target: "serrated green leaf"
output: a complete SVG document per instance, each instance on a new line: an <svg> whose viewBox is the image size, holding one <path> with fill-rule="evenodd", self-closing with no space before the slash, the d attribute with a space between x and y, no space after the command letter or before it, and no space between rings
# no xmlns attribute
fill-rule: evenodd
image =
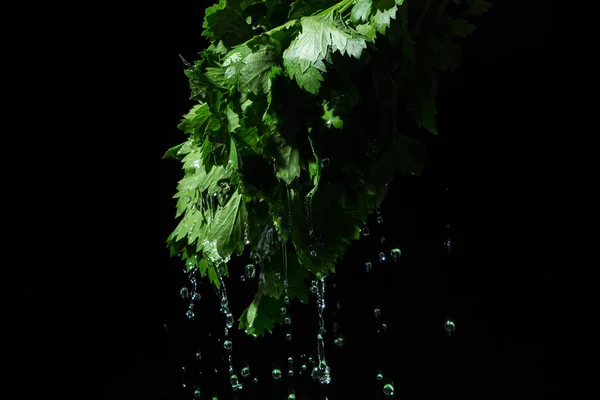
<svg viewBox="0 0 600 400"><path fill-rule="evenodd" d="M221 40L225 46L230 47L246 41L254 36L254 32L251 27L246 22L241 12L232 7L228 7L227 0L220 0L219 3L207 8L205 12L202 35L215 42Z"/></svg>
<svg viewBox="0 0 600 400"><path fill-rule="evenodd" d="M206 122L208 121L212 114L209 107L206 103L193 106L191 110L184 117L178 127L182 131L189 134L198 134L204 130Z"/></svg>
<svg viewBox="0 0 600 400"><path fill-rule="evenodd" d="M481 0L466 0L467 6L463 14L466 15L481 15L487 12L492 7L491 3Z"/></svg>
<svg viewBox="0 0 600 400"><path fill-rule="evenodd" d="M403 3L393 0L373 0L372 11L370 21L378 33L385 35L386 29L390 27L390 20L395 19L398 10L397 6Z"/></svg>
<svg viewBox="0 0 600 400"><path fill-rule="evenodd" d="M215 213L215 218L207 233L207 240L216 242L216 251L222 259L230 256L236 248L239 241L243 240L243 222L240 217L240 209L245 208L245 204L242 200L242 197L237 188L226 204Z"/></svg>
<svg viewBox="0 0 600 400"><path fill-rule="evenodd" d="M240 119L239 115L233 110L233 105L230 103L227 108L226 112L226 116L228 121L228 131L231 133L235 132L241 125L239 124Z"/></svg>
<svg viewBox="0 0 600 400"><path fill-rule="evenodd" d="M211 67L207 67L205 71L205 75L208 80L216 87L222 89L227 89L228 87L227 79L225 77L224 70L221 68Z"/></svg>
<svg viewBox="0 0 600 400"><path fill-rule="evenodd" d="M215 266L209 265L208 270L209 281L218 289L220 289L220 280L218 275L214 267Z"/></svg>
<svg viewBox="0 0 600 400"><path fill-rule="evenodd" d="M251 92L257 95L265 94L271 89L271 80L269 76L272 68L279 62L280 54L274 46L262 46L260 49L250 54L242 60L244 65L240 71L240 77L238 87L241 93L246 93Z"/></svg>
<svg viewBox="0 0 600 400"><path fill-rule="evenodd" d="M288 185L296 178L300 176L299 152L297 148L295 148L290 145L285 145L285 146L278 148L279 153L279 157L277 161L277 169L276 176L284 181Z"/></svg>
<svg viewBox="0 0 600 400"><path fill-rule="evenodd" d="M356 23L365 22L367 21L371 12L371 8L373 4L373 0L356 0L356 1L351 11L351 20Z"/></svg>
<svg viewBox="0 0 600 400"><path fill-rule="evenodd" d="M451 21L450 25L451 29L451 36L458 37L466 37L470 34L476 29L476 25L470 24L467 20L460 18L452 20Z"/></svg>
<svg viewBox="0 0 600 400"><path fill-rule="evenodd" d="M326 9L330 7L340 0L296 0L290 5L290 10L288 16L289 19L299 19L305 16L309 16Z"/></svg>

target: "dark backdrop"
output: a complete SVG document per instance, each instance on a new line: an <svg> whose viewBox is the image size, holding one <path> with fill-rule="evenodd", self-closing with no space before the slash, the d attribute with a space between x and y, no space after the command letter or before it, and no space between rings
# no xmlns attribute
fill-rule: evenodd
<svg viewBox="0 0 600 400"><path fill-rule="evenodd" d="M382 395L374 376L377 367L393 380L397 398L428 399L440 396L459 399L522 398L538 399L554 389L546 379L548 347L543 328L548 307L543 294L544 266L538 257L547 235L541 233L543 199L550 191L543 133L555 128L551 42L552 11L549 5L535 10L509 2L503 2L473 22L479 27L472 36L462 41L463 62L456 72L443 78L438 105L440 137L429 137L425 172L422 177L396 179L382 206L383 225L370 221L371 236L352 245L334 277L328 280L326 321L328 325L326 356L332 368L333 383L325 390L296 374L297 398L378 399ZM175 126L191 105L179 53L191 61L207 42L200 36L204 5L197 2L175 16L179 22L166 56L171 64L163 76L153 77L174 88L166 94L173 107L165 110L169 127L157 135L155 159L159 169L158 205L145 218L151 231L138 233L144 238L138 251L156 255L133 268L119 270L118 281L111 281L102 309L104 339L102 377L104 399L192 399L191 386L201 383L202 399L217 391L220 399L232 398L226 387L227 374L221 374L223 322L215 294L204 281L195 322L185 320L186 303L179 298L179 288L185 282L180 261L169 258L164 240L175 226L173 194L181 175L179 163L160 159L164 151L184 138ZM275 362L285 371L288 349L281 329L271 337L255 341L233 329L234 363L239 372L242 362L249 362L253 376L259 376L258 387L247 381L239 399L283 399L288 380L273 386L269 371ZM292 305L294 354L298 368L301 355L316 352L317 311L312 297L310 305ZM232 309L237 316L250 301L253 283L240 282L238 271L226 280ZM402 262L379 264L374 259L381 248L388 252L393 245L403 249ZM379 305L388 332L377 336L372 310ZM331 334L333 320L338 322L346 343L341 350L334 346ZM442 325L449 315L456 321L456 335L448 338ZM374 262L374 270L367 275L363 265L368 258ZM449 237L453 248L449 253L442 244ZM202 361L193 359L197 348L202 350ZM387 237L384 245L379 244L380 236Z"/></svg>

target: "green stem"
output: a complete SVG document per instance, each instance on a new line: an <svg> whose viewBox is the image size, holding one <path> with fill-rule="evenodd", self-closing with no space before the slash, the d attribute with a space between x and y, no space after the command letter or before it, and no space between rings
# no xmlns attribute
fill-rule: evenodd
<svg viewBox="0 0 600 400"><path fill-rule="evenodd" d="M413 39L414 37L415 41L419 30L426 15L430 7L433 2L433 0L427 0L427 2L422 10L418 20L417 21L413 35Z"/></svg>
<svg viewBox="0 0 600 400"><path fill-rule="evenodd" d="M342 1L321 12L317 14L315 14L319 16L335 11L333 10L337 10L341 13L342 13L348 8L353 5L355 0L342 0Z"/></svg>

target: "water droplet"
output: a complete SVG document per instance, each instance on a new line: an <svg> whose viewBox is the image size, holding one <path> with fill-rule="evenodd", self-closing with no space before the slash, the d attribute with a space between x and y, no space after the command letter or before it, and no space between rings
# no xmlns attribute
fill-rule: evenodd
<svg viewBox="0 0 600 400"><path fill-rule="evenodd" d="M318 379L318 374L319 372L317 367L314 367L311 373L312 380L313 379Z"/></svg>
<svg viewBox="0 0 600 400"><path fill-rule="evenodd" d="M250 374L250 370L248 366L244 366L241 371L241 375L244 377L248 377Z"/></svg>
<svg viewBox="0 0 600 400"><path fill-rule="evenodd" d="M321 164L322 168L328 168L330 166L330 162L331 163L329 158L324 158L321 160Z"/></svg>
<svg viewBox="0 0 600 400"><path fill-rule="evenodd" d="M201 394L200 389L195 389L194 392L194 397L196 398L200 398Z"/></svg>
<svg viewBox="0 0 600 400"><path fill-rule="evenodd" d="M286 333L286 339L289 341L291 341L292 338L291 333Z"/></svg>
<svg viewBox="0 0 600 400"><path fill-rule="evenodd" d="M248 264L247 266L246 264L245 271L246 277L249 279L254 279L255 277L255 266L252 264Z"/></svg>
<svg viewBox="0 0 600 400"><path fill-rule="evenodd" d="M311 257L315 257L317 256L317 252L313 249L310 249L309 254Z"/></svg>
<svg viewBox="0 0 600 400"><path fill-rule="evenodd" d="M199 301L201 300L201 296L200 293L196 292L194 292L194 294L192 296L192 301Z"/></svg>
<svg viewBox="0 0 600 400"><path fill-rule="evenodd" d="M364 225L361 231L362 235L366 237L367 236L369 236L369 229L367 224L364 224Z"/></svg>
<svg viewBox="0 0 600 400"><path fill-rule="evenodd" d="M342 348L344 345L345 344L343 335L339 335L341 336L337 338L334 341L334 343L337 347Z"/></svg>
<svg viewBox="0 0 600 400"><path fill-rule="evenodd" d="M310 289L310 291L314 294L316 294L318 290L318 287L314 284L313 284Z"/></svg>
<svg viewBox="0 0 600 400"><path fill-rule="evenodd" d="M259 254L255 254L254 258L252 259L254 259L254 263L258 265L259 263L260 265L261 259L261 258Z"/></svg>
<svg viewBox="0 0 600 400"><path fill-rule="evenodd" d="M201 351L197 351L196 354L196 360L201 360L202 356Z"/></svg>
<svg viewBox="0 0 600 400"><path fill-rule="evenodd" d="M286 316L284 320L284 323L287 325L291 325L291 318L288 316Z"/></svg>
<svg viewBox="0 0 600 400"><path fill-rule="evenodd" d="M182 382L181 386L184 388L188 387L186 386L188 385L184 382Z"/></svg>
<svg viewBox="0 0 600 400"><path fill-rule="evenodd" d="M232 342L230 340L226 340L223 344L224 347L227 352L231 352L232 350Z"/></svg>
<svg viewBox="0 0 600 400"><path fill-rule="evenodd" d="M445 321L444 327L448 335L449 336L450 336L454 335L456 327L454 321L450 319L449 319Z"/></svg>
<svg viewBox="0 0 600 400"><path fill-rule="evenodd" d="M304 371L308 370L307 369L307 365L306 364L302 364L301 366L301 370Z"/></svg>
<svg viewBox="0 0 600 400"><path fill-rule="evenodd" d="M386 396L391 397L394 395L394 386L391 384L385 384L383 388L383 392Z"/></svg>
<svg viewBox="0 0 600 400"><path fill-rule="evenodd" d="M187 371L187 368L185 366L181 366L183 367L180 369L182 369L182 373L184 373L184 375Z"/></svg>
<svg viewBox="0 0 600 400"><path fill-rule="evenodd" d="M254 383L258 383L258 377L254 377L253 380Z"/></svg>
<svg viewBox="0 0 600 400"><path fill-rule="evenodd" d="M234 319L232 314L231 313L227 313L229 314L226 314L226 324L227 328L232 328L234 323Z"/></svg>
<svg viewBox="0 0 600 400"><path fill-rule="evenodd" d="M383 380L383 374L381 370L378 370L377 372L376 379L379 381Z"/></svg>
<svg viewBox="0 0 600 400"><path fill-rule="evenodd" d="M384 244L386 240L385 236L381 236L380 239L380 243L383 244Z"/></svg>
<svg viewBox="0 0 600 400"><path fill-rule="evenodd" d="M182 299L187 299L189 296L189 292L188 288L184 286L180 290L180 295Z"/></svg>
<svg viewBox="0 0 600 400"><path fill-rule="evenodd" d="M382 328L383 332L386 332L387 330L387 325L386 323L382 323Z"/></svg>
<svg viewBox="0 0 600 400"><path fill-rule="evenodd" d="M379 308L375 308L374 310L374 314L375 318L379 318L381 314L381 310Z"/></svg>
<svg viewBox="0 0 600 400"><path fill-rule="evenodd" d="M288 396L288 400L296 400L296 397L294 393L290 393Z"/></svg>
<svg viewBox="0 0 600 400"><path fill-rule="evenodd" d="M390 253L394 260L394 262L397 262L399 259L401 255L401 250L398 248L393 248Z"/></svg>
<svg viewBox="0 0 600 400"><path fill-rule="evenodd" d="M333 325L333 332L336 333L339 331L339 322L335 321Z"/></svg>
<svg viewBox="0 0 600 400"><path fill-rule="evenodd" d="M379 215L381 214L381 208L378 204L375 208L376 214Z"/></svg>
<svg viewBox="0 0 600 400"><path fill-rule="evenodd" d="M286 307L281 307L280 311L282 315L286 315L287 311Z"/></svg>
<svg viewBox="0 0 600 400"><path fill-rule="evenodd" d="M385 253L381 252L378 254L378 258L379 262L385 262L386 260L386 258Z"/></svg>
<svg viewBox="0 0 600 400"><path fill-rule="evenodd" d="M340 310L341 308L341 303L342 302L338 301L337 300L336 305L337 310Z"/></svg>
<svg viewBox="0 0 600 400"><path fill-rule="evenodd" d="M366 272L370 272L372 269L372 263L369 261L368 260L365 264L365 268Z"/></svg>
<svg viewBox="0 0 600 400"><path fill-rule="evenodd" d="M383 222L383 217L379 216L376 218L376 220L378 224L382 224Z"/></svg>
<svg viewBox="0 0 600 400"><path fill-rule="evenodd" d="M293 369L289 369L288 372L288 376L293 377L294 373Z"/></svg>
<svg viewBox="0 0 600 400"><path fill-rule="evenodd" d="M240 281L244 282L246 281L246 277L245 275L241 275L240 277Z"/></svg>
<svg viewBox="0 0 600 400"><path fill-rule="evenodd" d="M231 386L237 388L239 384L239 380L236 374L232 374L230 377L230 380Z"/></svg>
<svg viewBox="0 0 600 400"><path fill-rule="evenodd" d="M321 384L329 384L331 381L330 368L326 363L324 359L323 362L322 360L319 369L318 367L318 372L319 380Z"/></svg>
<svg viewBox="0 0 600 400"><path fill-rule="evenodd" d="M451 241L450 239L446 239L445 243L444 241L444 246L448 252L451 252Z"/></svg>
<svg viewBox="0 0 600 400"><path fill-rule="evenodd" d="M274 370L273 368L272 375L273 379L277 380L281 379L281 373L280 369L276 368Z"/></svg>
<svg viewBox="0 0 600 400"><path fill-rule="evenodd" d="M190 320L194 320L195 316L195 314L193 310L192 309L188 309L186 313L186 317Z"/></svg>
<svg viewBox="0 0 600 400"><path fill-rule="evenodd" d="M288 297L287 294L284 298L284 303L287 305L289 305L290 301L289 295Z"/></svg>

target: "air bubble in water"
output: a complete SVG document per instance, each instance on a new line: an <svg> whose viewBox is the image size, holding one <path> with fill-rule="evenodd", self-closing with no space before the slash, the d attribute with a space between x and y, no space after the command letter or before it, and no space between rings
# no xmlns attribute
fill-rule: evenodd
<svg viewBox="0 0 600 400"><path fill-rule="evenodd" d="M180 295L182 299L187 299L189 296L189 292L188 288L184 286L180 290Z"/></svg>
<svg viewBox="0 0 600 400"><path fill-rule="evenodd" d="M369 261L368 260L365 264L365 268L366 272L370 272L372 269L372 263Z"/></svg>

